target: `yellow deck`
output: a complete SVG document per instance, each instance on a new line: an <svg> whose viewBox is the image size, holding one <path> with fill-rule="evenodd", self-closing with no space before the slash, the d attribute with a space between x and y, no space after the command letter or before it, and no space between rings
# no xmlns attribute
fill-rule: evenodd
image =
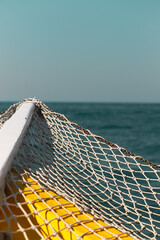
<svg viewBox="0 0 160 240"><path fill-rule="evenodd" d="M0 230L5 232L9 232L9 225L11 226L12 237L16 240L21 240L26 239L26 235L28 239L35 240L42 239L42 234L44 238L58 240L56 239L73 240L77 239L77 236L81 236L85 240L101 240L103 237L107 239L114 240L118 239L129 240L133 240L133 238L124 233L121 232L115 228L108 225L102 221L94 219L92 215L88 214L84 214L74 205L52 191L46 189L42 187L36 182L26 175L23 181L17 180L16 184L9 180L5 190L6 194L9 198L7 200L7 204L2 206L5 213L7 217L10 217L9 223L5 220L4 212L0 210ZM51 236L55 230L56 236ZM12 171L12 174L17 175L17 173ZM13 197L13 193L15 194Z"/></svg>

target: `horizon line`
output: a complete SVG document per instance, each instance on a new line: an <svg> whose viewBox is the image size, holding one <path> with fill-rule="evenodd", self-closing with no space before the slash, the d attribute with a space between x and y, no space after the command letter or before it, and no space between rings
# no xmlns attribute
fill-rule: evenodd
<svg viewBox="0 0 160 240"><path fill-rule="evenodd" d="M84 103L91 104L160 104L160 100L159 102L143 101L82 101L84 100L79 101L75 100L77 101L69 100L71 101L67 100L68 101L61 100L63 101L55 100L43 100L36 98L39 100L46 103L64 103L62 104L67 103L82 103L86 104ZM23 99L19 100L0 100L1 103L7 102L10 103L19 102Z"/></svg>

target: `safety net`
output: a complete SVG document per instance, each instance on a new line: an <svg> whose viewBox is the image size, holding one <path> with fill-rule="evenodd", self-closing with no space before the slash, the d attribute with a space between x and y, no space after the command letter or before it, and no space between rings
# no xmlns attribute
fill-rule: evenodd
<svg viewBox="0 0 160 240"><path fill-rule="evenodd" d="M116 145L68 120L64 115L55 112L47 107L45 104L38 100L33 100L36 106L35 111L22 143L12 163L12 168L7 174L5 188L1 190L0 203L0 232L5 234L11 239L96 239L94 240L119 239L127 240L136 239L160 239L160 167ZM4 122L8 120L24 102L33 101L28 99L12 106L0 115L0 127L2 127Z"/></svg>

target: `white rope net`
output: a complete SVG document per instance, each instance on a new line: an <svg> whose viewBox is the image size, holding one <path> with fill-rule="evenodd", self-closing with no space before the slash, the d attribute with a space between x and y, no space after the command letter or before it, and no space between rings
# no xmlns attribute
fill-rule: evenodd
<svg viewBox="0 0 160 240"><path fill-rule="evenodd" d="M7 174L6 187L2 193L2 197L0 211L0 232L5 232L9 235L11 239L114 239L131 239L160 239L160 167L139 157L116 145L111 143L70 121L63 115L56 113L50 109L40 101L35 101L37 107L29 127L26 133L21 146L12 164L13 169ZM22 103L11 106L9 110L0 115L0 127L11 116ZM77 232L76 227L80 225L83 229L82 233ZM59 220L62 225L60 229L58 225ZM41 202L41 208L37 207L39 202ZM51 214L47 220L46 213ZM95 224L94 229L89 223ZM19 238L16 238L16 234L19 234ZM112 230L115 227L118 231ZM46 230L41 228L45 226ZM48 230L48 234L44 233ZM84 238L87 236L92 238Z"/></svg>

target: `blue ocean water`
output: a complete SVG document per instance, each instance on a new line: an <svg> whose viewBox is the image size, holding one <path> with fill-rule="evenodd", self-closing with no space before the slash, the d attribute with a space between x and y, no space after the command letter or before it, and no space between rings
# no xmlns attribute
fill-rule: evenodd
<svg viewBox="0 0 160 240"><path fill-rule="evenodd" d="M62 113L70 120L77 123L81 126L88 129L94 133L103 137L107 140L117 144L122 147L126 148L127 150L137 154L154 163L159 164L160 148L160 104L134 104L88 103L57 103L47 102L46 105L47 105L56 112ZM143 214L141 221L148 226L142 233L148 235L147 239L151 239L153 237L152 226L148 225L150 217L147 211L146 202L141 197L139 189L132 178L132 174L127 171L127 175L126 180L128 180L128 186L132 187L133 200L135 200L138 211ZM152 215L153 223L159 235L159 210L152 191L148 187L148 183L145 179L143 174L138 170L140 169L132 165L132 169L136 170L134 175L138 177L136 183L142 185L142 189L144 190L143 195L147 199L147 203L150 207L150 209L153 213ZM112 204L110 205L106 201L102 207L118 207L117 203L121 200L115 193L118 189L114 185L116 178L116 183L123 189L122 194L124 201L127 205L129 209L134 207L133 203L127 195L129 191L125 189L126 185L122 183L123 179L117 171L117 164L114 170L113 167L114 178L114 182L111 178L110 173L106 172L104 174L106 178L110 179L110 185L112 190L114 190L114 195L112 197ZM78 190L80 194L85 190L87 193L94 192L97 194L91 197L95 200L98 199L97 195L101 189L103 192L103 182L102 180L100 188L95 187L95 188L82 189ZM9 102L0 102L0 112L6 109L13 103ZM156 181L152 185L154 184L157 200L159 196L159 189ZM130 212L129 218L124 216L123 220L127 222L127 219L134 218L134 213ZM134 222L129 228L134 229L133 225L140 229L141 226ZM98 167L94 163L94 169L98 172ZM90 203L90 198L87 194L88 206ZM154 181L155 177L151 173L150 175ZM147 172L148 168L143 167L143 170ZM71 183L69 178L66 182ZM91 183L86 180L85 184ZM96 210L99 211L98 204ZM125 209L121 208L123 213ZM158 234L157 240L160 239ZM114 162L112 162L112 166L114 166ZM105 169L105 165L103 165L103 169ZM95 183L94 175L93 177L94 183ZM105 191L106 196L108 197L107 193ZM105 215L107 217L107 210ZM99 195L103 198L103 195ZM105 211L103 211L104 215Z"/></svg>
<svg viewBox="0 0 160 240"><path fill-rule="evenodd" d="M81 126L88 129L94 133L103 137L107 140L117 144L122 147L126 148L127 150L137 154L154 163L160 164L160 104L127 104L105 103L57 103L47 102L46 104L55 111L63 114L70 120L77 123ZM0 112L8 108L12 103L10 102L0 102Z"/></svg>

